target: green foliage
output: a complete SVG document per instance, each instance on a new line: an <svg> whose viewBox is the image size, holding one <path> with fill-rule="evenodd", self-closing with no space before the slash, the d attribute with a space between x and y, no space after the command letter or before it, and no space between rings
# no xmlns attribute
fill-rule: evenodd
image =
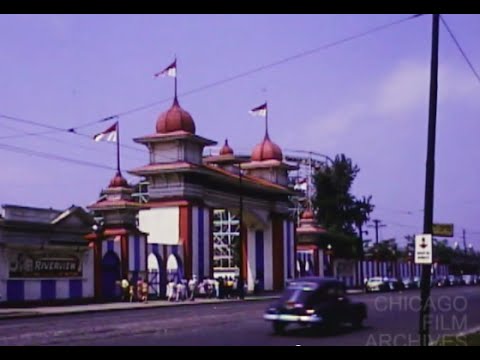
<svg viewBox="0 0 480 360"><path fill-rule="evenodd" d="M347 257L358 255L362 248L361 244L358 239L358 231L368 220L371 213L374 207L371 203L371 196L359 198L357 198L351 194L351 189L354 181L360 170L358 166L353 164L352 160L342 154L336 156L332 164L326 164L317 170L314 175L314 183L316 190L316 194L313 200L313 204L316 211L317 221L328 229L330 235L336 239L334 244L332 244L336 255L344 254Z"/></svg>
<svg viewBox="0 0 480 360"><path fill-rule="evenodd" d="M373 244L367 251L367 257L373 259L380 261L394 261L398 260L402 258L404 254L398 247L395 239L390 239L381 241L377 244Z"/></svg>

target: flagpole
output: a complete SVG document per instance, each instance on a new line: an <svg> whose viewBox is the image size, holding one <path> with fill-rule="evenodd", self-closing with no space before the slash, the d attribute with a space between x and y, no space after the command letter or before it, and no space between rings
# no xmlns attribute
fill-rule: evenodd
<svg viewBox="0 0 480 360"><path fill-rule="evenodd" d="M266 138L269 137L268 128L268 105L266 100L265 105L266 109L265 120L265 130L266 128L265 132L265 136Z"/></svg>
<svg viewBox="0 0 480 360"><path fill-rule="evenodd" d="M177 65L176 63L177 59L175 55L175 68L174 85L174 100L177 101Z"/></svg>
<svg viewBox="0 0 480 360"><path fill-rule="evenodd" d="M118 174L121 174L120 167L120 134L119 127L119 123L117 120L117 137L116 141L117 145L117 170Z"/></svg>

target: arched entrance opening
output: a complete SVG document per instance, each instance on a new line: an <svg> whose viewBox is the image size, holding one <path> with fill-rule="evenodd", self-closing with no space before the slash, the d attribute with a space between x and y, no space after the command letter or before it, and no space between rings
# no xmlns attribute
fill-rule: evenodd
<svg viewBox="0 0 480 360"><path fill-rule="evenodd" d="M149 296L154 297L163 297L165 294L165 276L162 265L163 263L161 258L158 254L150 253L147 259L148 276L149 292Z"/></svg>
<svg viewBox="0 0 480 360"><path fill-rule="evenodd" d="M166 265L168 281L180 282L183 278L183 271L182 264L180 259L177 255L173 254L172 254L168 257L167 261L167 265Z"/></svg>
<svg viewBox="0 0 480 360"><path fill-rule="evenodd" d="M307 259L305 263L305 274L306 276L310 276L314 275L313 266L312 260L311 259Z"/></svg>
<svg viewBox="0 0 480 360"><path fill-rule="evenodd" d="M118 256L112 251L108 251L104 256L102 260L102 265L101 269L102 273L102 296L104 299L111 300L118 298L120 294L120 287L117 285L121 278L121 271L120 260Z"/></svg>

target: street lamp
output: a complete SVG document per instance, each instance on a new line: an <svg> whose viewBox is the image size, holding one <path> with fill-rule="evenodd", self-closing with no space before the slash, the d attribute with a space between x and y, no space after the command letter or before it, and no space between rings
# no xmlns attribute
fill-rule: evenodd
<svg viewBox="0 0 480 360"><path fill-rule="evenodd" d="M246 162L246 160L242 158L237 158L236 165L238 166L239 176L239 274L238 279L239 297L243 300L245 296L244 285L245 281L243 272L244 256L243 251L244 247L243 240L243 175L241 167L241 163Z"/></svg>
<svg viewBox="0 0 480 360"><path fill-rule="evenodd" d="M333 252L332 249L332 245L329 243L327 246L327 251L326 251L328 262L328 274L329 276L333 276L332 265L332 261L331 257Z"/></svg>
<svg viewBox="0 0 480 360"><path fill-rule="evenodd" d="M243 254L243 176L240 164L239 162L239 187L240 185L239 194L240 201L239 208L239 219L240 223L239 232L239 243L240 247L239 258L239 281L238 279L239 295L240 299L244 300L244 289L243 266L243 261L244 263Z"/></svg>

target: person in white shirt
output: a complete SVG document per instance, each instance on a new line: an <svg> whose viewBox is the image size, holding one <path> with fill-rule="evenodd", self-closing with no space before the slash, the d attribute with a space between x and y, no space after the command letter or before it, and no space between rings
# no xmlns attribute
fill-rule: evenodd
<svg viewBox="0 0 480 360"><path fill-rule="evenodd" d="M193 277L188 283L188 285L190 293L190 300L193 301L195 300L195 297L197 289L198 282L195 274Z"/></svg>

